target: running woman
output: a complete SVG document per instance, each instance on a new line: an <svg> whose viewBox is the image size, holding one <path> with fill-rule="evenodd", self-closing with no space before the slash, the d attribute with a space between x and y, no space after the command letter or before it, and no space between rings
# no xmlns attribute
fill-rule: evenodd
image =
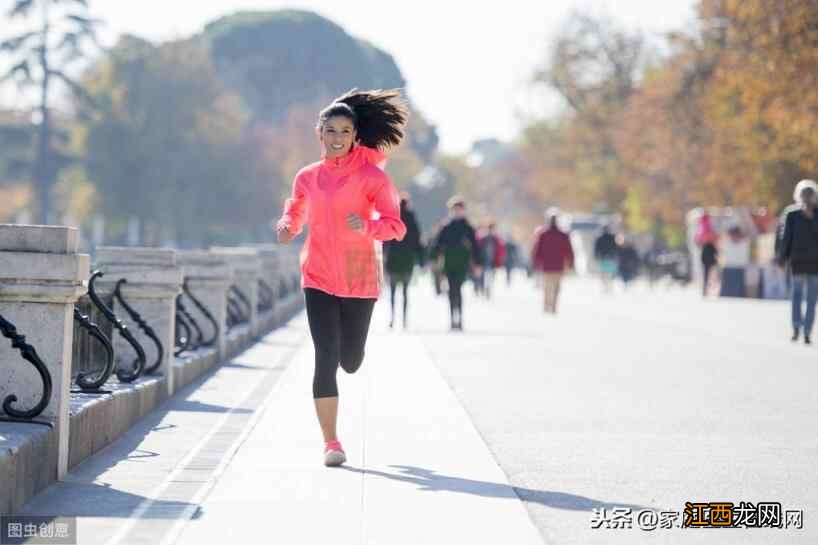
<svg viewBox="0 0 818 545"><path fill-rule="evenodd" d="M291 197L285 201L283 215L276 225L279 241L286 244L301 232L305 223L310 229L301 254L302 287L304 291L308 322L315 350L315 368L312 388L316 412L325 443L324 464L335 467L346 462L346 455L337 436L338 391L336 377L339 364L348 373L357 372L363 360L365 344L374 305L380 293L383 280L380 246L382 241L403 239L407 228L400 218L399 194L388 175L383 171L386 161L385 151L401 143L408 112L398 90L351 91L334 101L320 112L316 129L322 149L321 160L300 170L295 177Z"/></svg>

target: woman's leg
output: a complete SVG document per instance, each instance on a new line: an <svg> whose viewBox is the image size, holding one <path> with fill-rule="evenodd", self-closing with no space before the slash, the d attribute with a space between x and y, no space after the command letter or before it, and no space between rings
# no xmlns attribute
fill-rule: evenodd
<svg viewBox="0 0 818 545"><path fill-rule="evenodd" d="M457 309L457 293L458 287L456 287L456 282L453 274L447 274L448 296L450 308L450 320L453 327L456 322L455 316Z"/></svg>
<svg viewBox="0 0 818 545"><path fill-rule="evenodd" d="M352 298L340 298L340 317L340 327L341 331L340 342L340 365L348 373L355 373L359 368L364 358L366 340L376 299Z"/></svg>
<svg viewBox="0 0 818 545"><path fill-rule="evenodd" d="M806 308L803 326L805 339L809 339L811 337L813 325L815 320L815 312L816 302L818 299L818 275L808 274L805 278L804 284L806 289L805 298Z"/></svg>
<svg viewBox="0 0 818 545"><path fill-rule="evenodd" d="M340 303L338 298L316 289L306 288L304 292L308 322L315 349L315 368L313 380L313 395L317 415L325 442L337 439L336 428L338 405L338 394L336 376L340 353Z"/></svg>
<svg viewBox="0 0 818 545"><path fill-rule="evenodd" d="M411 274L405 277L402 285L403 303L403 324L405 329L407 325L408 313L408 304L409 306L408 297L408 292L409 284L411 281Z"/></svg>
<svg viewBox="0 0 818 545"><path fill-rule="evenodd" d="M703 267L703 296L707 296L708 293L709 283L711 272L711 265L705 264Z"/></svg>
<svg viewBox="0 0 818 545"><path fill-rule="evenodd" d="M395 316L395 298L397 286L397 280L394 274L390 274L390 302L391 316L389 324L391 328L394 324Z"/></svg>
<svg viewBox="0 0 818 545"><path fill-rule="evenodd" d="M561 282L563 274L561 273L556 273L554 279L553 296L552 313L556 313L558 303L560 294L561 286Z"/></svg>
<svg viewBox="0 0 818 545"><path fill-rule="evenodd" d="M550 272L544 272L543 275L544 303L544 311L551 314L555 305L554 282L554 273Z"/></svg>
<svg viewBox="0 0 818 545"><path fill-rule="evenodd" d="M463 312L462 307L462 286L464 282L464 279L457 275L451 275L449 280L450 284L450 289L453 305L454 325L459 328L462 327L462 316Z"/></svg>
<svg viewBox="0 0 818 545"><path fill-rule="evenodd" d="M803 299L804 275L792 275L792 326L795 333L799 332L803 324L802 303Z"/></svg>

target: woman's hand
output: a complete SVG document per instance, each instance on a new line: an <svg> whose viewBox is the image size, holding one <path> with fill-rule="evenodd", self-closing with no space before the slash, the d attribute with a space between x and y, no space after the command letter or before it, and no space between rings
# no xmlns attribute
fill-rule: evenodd
<svg viewBox="0 0 818 545"><path fill-rule="evenodd" d="M364 224L363 220L359 215L354 213L351 213L346 216L347 224L350 229L363 233L364 229Z"/></svg>
<svg viewBox="0 0 818 545"><path fill-rule="evenodd" d="M278 242L284 244L288 244L295 237L289 230L289 226L284 225L277 228L277 234Z"/></svg>

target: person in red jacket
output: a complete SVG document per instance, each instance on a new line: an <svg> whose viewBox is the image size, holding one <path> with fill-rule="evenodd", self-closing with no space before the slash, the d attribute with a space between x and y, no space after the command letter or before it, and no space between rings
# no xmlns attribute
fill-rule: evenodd
<svg viewBox="0 0 818 545"><path fill-rule="evenodd" d="M556 313L562 275L573 267L574 255L569 236L558 227L558 210L552 209L546 213L547 224L537 228L534 235L535 239L531 257L532 269L543 274L544 296L544 311L552 314Z"/></svg>
<svg viewBox="0 0 818 545"><path fill-rule="evenodd" d="M304 291L308 322L315 349L315 368L312 387L317 415L325 443L324 464L336 467L347 460L336 433L338 394L336 375L339 365L348 373L355 373L363 362L365 345L374 305L379 296L383 281L380 246L383 241L404 239L407 229L400 216L398 192L383 168L387 159L383 151L400 143L408 112L397 90L360 91L352 90L334 101L319 114L317 130L322 147L322 160L300 170L295 177L291 198L286 200L283 214L276 225L279 243L288 243L308 225L309 233L301 253L302 287Z"/></svg>

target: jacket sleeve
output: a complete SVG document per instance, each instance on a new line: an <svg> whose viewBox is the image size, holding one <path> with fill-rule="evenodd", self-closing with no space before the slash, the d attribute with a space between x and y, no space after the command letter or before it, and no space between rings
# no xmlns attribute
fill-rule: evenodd
<svg viewBox="0 0 818 545"><path fill-rule="evenodd" d="M570 236L566 235L565 239L565 250L566 266L570 269L574 268L574 263L575 257L570 239Z"/></svg>
<svg viewBox="0 0 818 545"><path fill-rule="evenodd" d="M534 242L531 248L530 257L530 261L531 267L535 270L540 270L541 266L540 261L542 238L542 232L540 228L537 228L534 233Z"/></svg>
<svg viewBox="0 0 818 545"><path fill-rule="evenodd" d="M417 258L418 263L422 266L425 264L426 258L426 254L424 246L422 242L420 230L417 220L414 215L410 215L411 225L407 225L408 232L412 237L411 241Z"/></svg>
<svg viewBox="0 0 818 545"><path fill-rule="evenodd" d="M298 235L302 232L304 223L308 213L309 203L308 193L305 186L304 176L300 173L295 177L291 197L285 201L283 214L277 225L280 228L284 226L288 226L288 230L294 235Z"/></svg>
<svg viewBox="0 0 818 545"><path fill-rule="evenodd" d="M445 238L447 230L446 226L442 226L433 237L430 246L429 255L430 259L434 260L438 259L444 250Z"/></svg>
<svg viewBox="0 0 818 545"><path fill-rule="evenodd" d="M400 195L388 176L384 173L374 184L374 190L370 198L380 216L378 220L364 219L364 228L366 233L373 238L380 241L393 240L402 240L406 234L407 228L400 218Z"/></svg>
<svg viewBox="0 0 818 545"><path fill-rule="evenodd" d="M472 248L472 258L475 265L482 265L484 260L481 244L479 244L477 240L476 233L473 227L469 226L467 235L471 244Z"/></svg>
<svg viewBox="0 0 818 545"><path fill-rule="evenodd" d="M794 213L788 213L785 218L783 232L781 237L781 241L777 258L779 263L783 265L790 259L793 239L793 227Z"/></svg>

